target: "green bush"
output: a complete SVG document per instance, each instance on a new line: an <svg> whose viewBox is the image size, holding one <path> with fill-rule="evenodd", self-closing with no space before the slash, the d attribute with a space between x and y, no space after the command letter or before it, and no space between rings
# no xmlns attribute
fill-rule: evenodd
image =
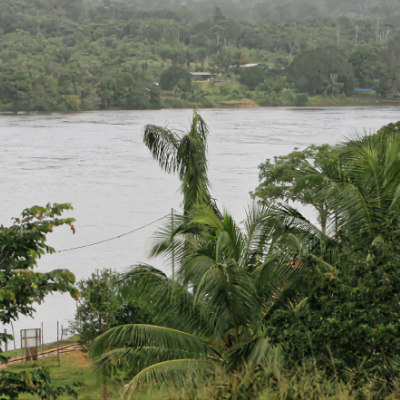
<svg viewBox="0 0 400 400"><path fill-rule="evenodd" d="M303 285L308 294L301 306L275 312L269 322L271 342L282 345L288 365L302 365L307 358L314 361L317 367L326 370L326 377L338 377L345 382L350 382L353 387L359 387L371 379L384 382L392 382L398 375L397 361L400 350L400 307L397 298L400 288L400 265L398 261L398 255L400 251L400 231L392 228L399 226L400 220L397 211L388 213L386 221L374 227L379 234L372 242L363 232L357 241L352 240L343 235L338 260L332 272L319 273L317 261L303 257L302 261L313 265L303 279Z"/></svg>
<svg viewBox="0 0 400 400"><path fill-rule="evenodd" d="M303 106L307 105L308 101L308 97L307 94L302 93L298 93L296 96L296 106Z"/></svg>
<svg viewBox="0 0 400 400"><path fill-rule="evenodd" d="M162 72L159 83L161 90L173 90L177 85L181 91L186 92L191 90L191 77L188 71L180 67L173 66Z"/></svg>

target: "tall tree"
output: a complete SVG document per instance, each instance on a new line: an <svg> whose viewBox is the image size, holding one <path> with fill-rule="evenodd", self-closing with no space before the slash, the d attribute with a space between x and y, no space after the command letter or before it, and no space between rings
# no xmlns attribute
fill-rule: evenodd
<svg viewBox="0 0 400 400"><path fill-rule="evenodd" d="M207 126L201 116L194 109L191 128L186 135L180 137L178 131L157 126L151 125L146 125L144 136L144 142L151 152L153 156L159 163L162 169L169 173L178 173L181 181L181 192L184 197L184 213L188 213L195 205L202 204L209 204L211 201L209 190L209 183L207 175L207 138L209 131Z"/></svg>

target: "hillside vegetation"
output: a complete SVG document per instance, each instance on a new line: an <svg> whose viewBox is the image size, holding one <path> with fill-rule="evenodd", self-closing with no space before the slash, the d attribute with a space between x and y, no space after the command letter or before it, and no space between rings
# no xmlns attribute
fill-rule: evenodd
<svg viewBox="0 0 400 400"><path fill-rule="evenodd" d="M174 2L115 2L108 0L90 3L79 0L67 1L59 0L15 1L5 0L0 3L0 111L35 111L111 109L138 109L193 106L211 107L221 105L228 101L246 97L261 105L295 105L320 104L322 99L310 100L310 96L325 96L327 104L348 103L356 87L375 89L379 94L388 89L399 90L400 74L400 6L398 2L382 1L377 5L369 1L337 2L329 7L323 2L266 1L262 2L233 2L231 7L222 1L219 8L212 2L189 2L178 7ZM206 71L216 75L219 82L187 85L180 79L164 92L156 85L169 68L190 71ZM239 65L257 63L262 66L245 70ZM375 98L367 97L364 101L375 102Z"/></svg>

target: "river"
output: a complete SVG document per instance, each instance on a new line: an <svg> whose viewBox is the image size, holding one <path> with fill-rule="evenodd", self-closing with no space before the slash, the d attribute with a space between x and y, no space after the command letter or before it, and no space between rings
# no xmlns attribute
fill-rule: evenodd
<svg viewBox="0 0 400 400"><path fill-rule="evenodd" d="M143 129L146 124L167 125L184 131L190 124L192 110L163 110L159 111L101 111L65 114L0 114L1 222L6 226L11 225L11 217L19 216L23 208L57 202L71 202L75 210L64 214L76 218L76 232L74 236L69 227L58 227L49 237L48 243L58 250L74 248L117 236L150 223L169 213L171 209L180 210L179 179L162 171L142 142ZM297 147L302 149L312 144L337 143L359 130L374 131L386 124L400 120L400 107L382 107L213 109L199 111L210 127L209 146L209 177L213 195L221 209L227 208L240 223L245 217L245 208L250 202L249 192L258 185L258 165L268 158L285 154ZM147 255L154 240L153 236L157 226L163 225L161 220L139 231L102 244L45 256L39 261L39 272L68 267L79 279L87 276L99 269L108 268L124 271L139 261L151 263L169 273L169 264L163 259L148 260ZM68 320L73 318L76 303L69 295L54 294L47 297L46 302L38 307L34 319L24 317L14 323L18 348L21 328L39 328L44 322L44 342L56 340L56 320L66 327Z"/></svg>

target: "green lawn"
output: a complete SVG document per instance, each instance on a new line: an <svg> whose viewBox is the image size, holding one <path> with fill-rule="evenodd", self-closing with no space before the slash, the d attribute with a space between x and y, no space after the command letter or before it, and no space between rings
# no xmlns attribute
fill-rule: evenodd
<svg viewBox="0 0 400 400"><path fill-rule="evenodd" d="M57 386L62 386L71 384L75 382L81 382L85 385L78 389L79 400L92 400L103 399L103 393L101 384L97 377L97 373L92 363L87 360L87 356L81 352L75 352L60 355L60 366L58 366L57 356L45 357L45 360L39 360L36 362L18 362L7 367L9 371L18 372L27 369L31 369L44 366L51 370L53 377L53 384ZM114 383L112 384L107 384L107 399L120 399L122 386ZM37 398L30 395L23 395L18 398L30 400ZM66 399L69 397L62 397L59 399Z"/></svg>

